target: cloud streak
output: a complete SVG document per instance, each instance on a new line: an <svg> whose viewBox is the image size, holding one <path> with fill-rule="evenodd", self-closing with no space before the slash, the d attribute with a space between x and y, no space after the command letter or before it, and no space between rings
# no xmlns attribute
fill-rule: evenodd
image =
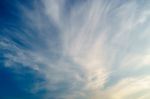
<svg viewBox="0 0 150 99"><path fill-rule="evenodd" d="M21 29L17 28L2 28L1 33L9 34L8 36L2 35L0 37L0 50L5 58L4 66L8 68L13 68L13 70L20 71L20 68L27 67L34 71L35 77L40 75L45 80L32 84L32 87L26 90L32 93L38 93L45 89L46 91L41 97L45 99L49 98L54 99L97 99L101 98L106 99L147 99L150 97L149 93L150 89L150 72L147 70L150 69L150 41L149 39L150 35L149 31L150 21L150 6L148 1L144 0L141 3L139 0L125 1L113 0L115 1L105 0L80 0L82 1L74 0L71 1L67 0L44 0L39 2L35 1L32 5L33 9L28 8L22 4L18 7L22 11L21 15L23 25Z"/></svg>

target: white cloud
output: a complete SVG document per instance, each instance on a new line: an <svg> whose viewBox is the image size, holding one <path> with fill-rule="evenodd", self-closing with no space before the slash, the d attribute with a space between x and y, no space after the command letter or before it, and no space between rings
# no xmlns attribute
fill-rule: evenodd
<svg viewBox="0 0 150 99"><path fill-rule="evenodd" d="M35 10L30 10L24 9L25 23L29 29L35 30L35 32L24 30L27 36L15 35L26 44L30 44L33 49L31 50L22 48L15 43L8 39L9 45L5 41L0 42L0 47L6 48L16 54L9 53L5 55L8 59L5 64L9 66L16 63L20 63L33 69L43 74L46 79L46 83L42 84L36 84L32 91L38 92L39 89L46 88L51 93L44 96L48 99L54 93L59 94L54 98L75 99L79 98L94 99L99 99L101 96L105 99L123 99L129 95L133 94L138 91L147 89L150 82L149 75L143 77L139 77L133 78L132 75L121 76L121 71L127 67L128 67L130 72L135 69L131 67L133 64L136 69L138 66L145 67L145 65L150 65L149 58L149 43L147 39L150 37L148 27L139 29L139 27L149 22L147 11L148 9L143 9L145 13L137 14L139 5L135 0L131 1L127 1L123 4L118 5L119 1L109 2L102 0L85 1L81 4L74 5L70 8L68 13L64 11L65 5L65 0L43 0L44 9L39 7ZM114 85L109 88L103 89L106 83L113 82L108 80L111 75L120 75L119 77L113 80L118 80ZM143 46L136 43L137 42L142 44L145 42ZM140 34L135 32L139 30ZM138 48L141 51L137 51ZM142 49L139 48L142 46Z"/></svg>
<svg viewBox="0 0 150 99"><path fill-rule="evenodd" d="M120 83L115 86L112 87L114 88L112 88L110 93L112 94L112 99L123 99L128 98L128 96L143 90L145 90L149 91L150 89L149 85L150 83L150 76L146 76L148 77L142 77L130 78L124 79L121 81L120 82Z"/></svg>

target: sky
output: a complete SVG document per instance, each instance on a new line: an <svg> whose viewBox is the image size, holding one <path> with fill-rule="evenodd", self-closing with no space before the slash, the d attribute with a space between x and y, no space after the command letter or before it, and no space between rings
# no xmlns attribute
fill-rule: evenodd
<svg viewBox="0 0 150 99"><path fill-rule="evenodd" d="M0 3L0 99L150 99L150 0L1 0Z"/></svg>

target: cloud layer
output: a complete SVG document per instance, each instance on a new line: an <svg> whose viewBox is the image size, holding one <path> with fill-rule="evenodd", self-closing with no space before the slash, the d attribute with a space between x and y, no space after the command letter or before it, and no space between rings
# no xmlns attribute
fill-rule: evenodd
<svg viewBox="0 0 150 99"><path fill-rule="evenodd" d="M20 19L22 25L18 27L3 27L0 31L1 32L0 39L0 49L3 58L2 63L5 68L10 69L17 75L16 80L19 83L23 81L27 82L26 84L19 84L20 88L36 96L40 99L101 99L99 98L108 99L149 99L150 97L150 59L150 7L150 2L147 0L130 0L124 1L116 0L110 1L112 0L42 0L39 2L33 0L30 7L20 2L18 3L17 8L21 10ZM28 75L29 69L35 81L36 82L31 82L22 75ZM28 70L23 70L27 68Z"/></svg>

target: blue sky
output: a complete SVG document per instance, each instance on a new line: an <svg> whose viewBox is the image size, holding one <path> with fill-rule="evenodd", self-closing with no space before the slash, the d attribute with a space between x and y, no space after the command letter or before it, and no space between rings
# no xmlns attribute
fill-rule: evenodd
<svg viewBox="0 0 150 99"><path fill-rule="evenodd" d="M150 0L1 0L0 3L0 99L101 99L150 99L150 24Z"/></svg>

